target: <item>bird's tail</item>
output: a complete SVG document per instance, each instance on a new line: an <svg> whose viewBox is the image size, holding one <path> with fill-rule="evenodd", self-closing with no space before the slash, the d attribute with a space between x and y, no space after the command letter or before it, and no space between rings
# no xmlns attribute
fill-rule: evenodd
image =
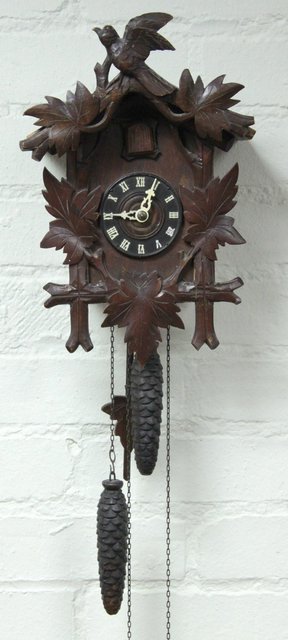
<svg viewBox="0 0 288 640"><path fill-rule="evenodd" d="M147 65L145 63L142 65L137 67L137 78L140 83L151 93L156 96L163 96L171 94L175 91L175 87L155 72Z"/></svg>

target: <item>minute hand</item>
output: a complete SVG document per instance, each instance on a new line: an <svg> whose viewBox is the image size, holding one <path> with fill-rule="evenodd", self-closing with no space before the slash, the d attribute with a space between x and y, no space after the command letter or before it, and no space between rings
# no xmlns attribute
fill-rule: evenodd
<svg viewBox="0 0 288 640"><path fill-rule="evenodd" d="M142 201L140 206L140 210L144 211L149 212L151 207L152 201L152 199L155 195L155 190L154 192L153 184L149 189L145 191L146 195Z"/></svg>

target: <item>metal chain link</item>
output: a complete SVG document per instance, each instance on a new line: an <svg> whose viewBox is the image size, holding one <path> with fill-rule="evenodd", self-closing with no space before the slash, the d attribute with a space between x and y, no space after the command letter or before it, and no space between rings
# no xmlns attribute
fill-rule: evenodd
<svg viewBox="0 0 288 640"><path fill-rule="evenodd" d="M131 629L132 623L131 619L132 613L131 586L132 586L132 565L131 558L132 554L131 537L131 461L131 436L130 413L130 392L131 370L131 363L127 348L127 360L126 383L126 397L127 401L126 406L126 422L127 454L127 512L128 516L127 527L127 640L131 640L132 636L132 631Z"/></svg>
<svg viewBox="0 0 288 640"><path fill-rule="evenodd" d="M131 527L131 480L128 480L127 485L127 509L128 513L127 542L127 639L131 640L132 636L132 632L131 629L132 623L131 619L132 613L131 587L132 583L131 564Z"/></svg>
<svg viewBox="0 0 288 640"><path fill-rule="evenodd" d="M110 432L110 447L109 452L110 468L110 472L109 479L116 479L115 466L116 459L115 446L115 428L113 416L114 414L114 363L115 356L114 335L114 325L110 329L110 393L111 409Z"/></svg>
<svg viewBox="0 0 288 640"><path fill-rule="evenodd" d="M170 640L171 636L171 595L170 588L171 582L170 578L171 574L170 568L171 562L171 541L170 518L171 512L170 505L171 507L170 484L171 475L170 452L170 326L167 330L166 359L166 386L167 391L166 418L167 422L166 439L166 640Z"/></svg>

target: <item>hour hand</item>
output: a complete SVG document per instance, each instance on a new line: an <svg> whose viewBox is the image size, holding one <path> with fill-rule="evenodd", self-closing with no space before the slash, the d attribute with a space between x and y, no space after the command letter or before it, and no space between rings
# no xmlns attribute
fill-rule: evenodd
<svg viewBox="0 0 288 640"><path fill-rule="evenodd" d="M116 217L119 217L125 220L127 219L130 220L136 220L136 216L137 212L136 210L125 211L125 210L119 213L112 213L106 214L106 216L112 219Z"/></svg>

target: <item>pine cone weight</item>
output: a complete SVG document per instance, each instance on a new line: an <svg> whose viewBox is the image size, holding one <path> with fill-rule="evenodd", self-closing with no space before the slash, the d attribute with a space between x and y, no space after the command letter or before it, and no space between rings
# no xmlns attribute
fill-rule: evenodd
<svg viewBox="0 0 288 640"><path fill-rule="evenodd" d="M113 615L119 611L122 600L125 580L127 553L127 524L128 520L126 500L124 495L121 490L123 482L115 479L103 481L104 490L101 495L98 505L97 520L97 536L98 556L100 583L103 603L104 607L108 614Z"/></svg>
<svg viewBox="0 0 288 640"><path fill-rule="evenodd" d="M134 358L131 369L131 422L133 443L137 467L142 475L148 475L152 474L157 460L159 444L162 403L162 397L163 393L162 388L163 379L162 374L162 367L158 353L154 353L143 367L140 364L136 358Z"/></svg>

